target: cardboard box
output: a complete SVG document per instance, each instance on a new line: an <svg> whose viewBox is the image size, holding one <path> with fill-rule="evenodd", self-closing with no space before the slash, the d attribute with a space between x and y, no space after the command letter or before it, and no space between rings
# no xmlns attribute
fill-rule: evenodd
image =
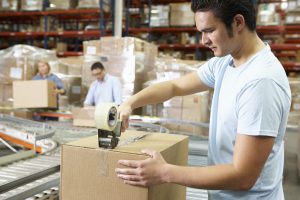
<svg viewBox="0 0 300 200"><path fill-rule="evenodd" d="M122 180L116 177L115 167L122 167L117 165L118 160L122 159L137 160L142 160L148 157L140 152L145 148L150 148L160 152L166 161L171 164L186 166L188 154L188 137L179 135L162 134L158 133L151 134L146 132L128 131L122 134L119 146L112 150L102 149L98 147L97 136L93 136L63 145L61 151L61 182L60 197L64 200L94 200L99 199L122 200L181 200L186 199L186 188L175 184L164 184L147 188L145 187L137 187L124 184ZM127 142L144 135L141 140L131 143Z"/></svg>
<svg viewBox="0 0 300 200"><path fill-rule="evenodd" d="M91 127L95 127L95 123L94 116L95 108L93 107L86 107L82 108L73 108L72 110L73 120L73 124L74 126Z"/></svg>
<svg viewBox="0 0 300 200"><path fill-rule="evenodd" d="M68 47L67 48L67 43L61 42L57 42L56 47L56 51L59 52L66 52Z"/></svg>
<svg viewBox="0 0 300 200"><path fill-rule="evenodd" d="M67 75L61 78L63 82L63 84L65 88L67 97L68 97L68 104L71 105L76 105L80 106L81 104L81 91L82 93L81 84L81 76L77 76Z"/></svg>
<svg viewBox="0 0 300 200"><path fill-rule="evenodd" d="M26 11L42 11L43 9L43 1L39 0L21 0L21 10Z"/></svg>
<svg viewBox="0 0 300 200"><path fill-rule="evenodd" d="M89 41L84 41L83 44L83 49L84 55L96 55L100 53L100 47L101 43L100 40L93 40Z"/></svg>
<svg viewBox="0 0 300 200"><path fill-rule="evenodd" d="M78 0L78 4L77 8L99 8L100 2L100 0ZM108 0L102 0L103 2L103 9L105 12L109 12L110 10L110 1Z"/></svg>
<svg viewBox="0 0 300 200"><path fill-rule="evenodd" d="M6 11L17 11L18 9L18 0L0 0L0 10L3 11L1 10Z"/></svg>
<svg viewBox="0 0 300 200"><path fill-rule="evenodd" d="M65 1L57 0L49 0L50 2L50 7L47 9L71 9L76 8L77 4L78 4L78 0L63 0Z"/></svg>
<svg viewBox="0 0 300 200"><path fill-rule="evenodd" d="M171 10L170 17L170 25L173 26L193 26L195 25L194 14L191 9L191 3L171 3L170 6Z"/></svg>
<svg viewBox="0 0 300 200"><path fill-rule="evenodd" d="M55 85L56 84L51 81L43 80L33 80L29 81L14 81L13 84L13 97L14 101L13 106L15 108L56 108L57 106L57 96L55 92Z"/></svg>

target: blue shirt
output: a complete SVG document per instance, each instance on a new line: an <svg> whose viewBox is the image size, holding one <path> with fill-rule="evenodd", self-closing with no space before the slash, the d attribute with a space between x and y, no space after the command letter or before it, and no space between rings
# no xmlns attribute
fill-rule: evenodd
<svg viewBox="0 0 300 200"><path fill-rule="evenodd" d="M119 105L120 105L122 101L121 84L118 78L110 75L106 73L103 81L96 80L92 83L90 87L84 103L86 105L95 106L99 104L97 103L104 102L113 102Z"/></svg>
<svg viewBox="0 0 300 200"><path fill-rule="evenodd" d="M233 65L233 59L230 55L220 58L213 58L197 70L201 80L207 85L214 88L214 93L210 119L208 160L209 165L213 165L233 163L233 157L236 134L243 134L253 136L268 136L276 138L271 152L254 186L248 191L213 190L209 192L209 198L215 200L223 199L238 200L256 200L260 199L269 200L280 200L284 199L282 184L284 157L284 137L291 101L291 92L286 74L281 64L271 51L268 45L253 56L247 62L236 68Z"/></svg>
<svg viewBox="0 0 300 200"><path fill-rule="evenodd" d="M64 89L63 83L62 83L61 79L56 76L57 75L50 73L52 74L47 75L44 79L40 74L38 74L32 78L34 79L32 80L48 80L54 82L58 90L59 89Z"/></svg>

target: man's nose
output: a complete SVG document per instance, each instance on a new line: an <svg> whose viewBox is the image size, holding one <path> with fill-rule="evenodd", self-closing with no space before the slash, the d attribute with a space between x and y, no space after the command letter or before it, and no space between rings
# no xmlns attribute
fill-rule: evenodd
<svg viewBox="0 0 300 200"><path fill-rule="evenodd" d="M205 32L202 32L202 40L201 41L203 45L208 46L210 44L210 40Z"/></svg>

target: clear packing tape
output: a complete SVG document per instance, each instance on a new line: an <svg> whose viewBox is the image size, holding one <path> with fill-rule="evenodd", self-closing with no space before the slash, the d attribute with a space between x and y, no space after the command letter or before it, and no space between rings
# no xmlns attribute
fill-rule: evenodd
<svg viewBox="0 0 300 200"><path fill-rule="evenodd" d="M95 113L95 124L97 129L105 130L108 131L112 131L116 128L118 120L117 104L113 103L99 103L96 108Z"/></svg>

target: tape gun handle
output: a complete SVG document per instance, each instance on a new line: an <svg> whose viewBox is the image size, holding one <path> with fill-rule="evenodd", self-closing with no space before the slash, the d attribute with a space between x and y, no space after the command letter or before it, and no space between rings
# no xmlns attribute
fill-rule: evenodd
<svg viewBox="0 0 300 200"><path fill-rule="evenodd" d="M116 137L120 137L121 135L122 121L118 119L117 122L117 124L114 130L113 131Z"/></svg>

